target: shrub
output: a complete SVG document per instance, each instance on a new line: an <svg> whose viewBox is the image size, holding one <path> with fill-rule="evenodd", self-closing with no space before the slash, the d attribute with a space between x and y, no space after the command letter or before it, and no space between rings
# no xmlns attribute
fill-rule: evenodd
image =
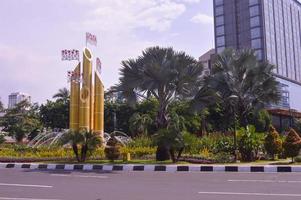
<svg viewBox="0 0 301 200"><path fill-rule="evenodd" d="M4 135L0 133L0 145L4 143L5 141Z"/></svg>
<svg viewBox="0 0 301 200"><path fill-rule="evenodd" d="M282 149L282 141L279 135L279 134L273 126L270 126L269 132L265 138L265 140L264 145L265 149L270 156L272 156L273 161L275 158L275 154L277 154L281 153Z"/></svg>
<svg viewBox="0 0 301 200"><path fill-rule="evenodd" d="M185 144L185 148L184 153L187 154L191 155L198 154L200 152L201 146L201 139L199 138L195 135L188 132L184 132L183 135L184 142Z"/></svg>
<svg viewBox="0 0 301 200"><path fill-rule="evenodd" d="M152 138L148 137L150 136L145 135L141 135L136 137L130 142L129 142L127 146L130 147L152 147L154 146L154 142L153 142Z"/></svg>
<svg viewBox="0 0 301 200"><path fill-rule="evenodd" d="M168 129L160 129L154 136L154 140L157 146L156 159L158 161L163 161L167 160L171 158L173 162L177 162L180 157L182 152L183 152L185 146L183 137L182 132L179 131L172 128Z"/></svg>
<svg viewBox="0 0 301 200"><path fill-rule="evenodd" d="M263 144L263 135L259 133L257 133L254 126L252 125L248 126L246 127L248 128L240 128L237 135L238 144L238 148L241 154L241 157L243 161L253 161L255 160L258 153L262 148Z"/></svg>
<svg viewBox="0 0 301 200"><path fill-rule="evenodd" d="M85 161L101 144L101 139L98 134L90 131L82 130L84 131L69 131L60 138L60 143L64 145L66 144L70 144L72 148L76 158L78 162L85 162Z"/></svg>
<svg viewBox="0 0 301 200"><path fill-rule="evenodd" d="M234 143L233 138L225 136L220 136L219 138L218 136L216 143L214 147L214 153L222 153L220 152L229 153L233 153L234 149Z"/></svg>
<svg viewBox="0 0 301 200"><path fill-rule="evenodd" d="M217 163L230 163L234 161L234 157L231 153L227 152L220 152L218 153L213 156L213 160Z"/></svg>
<svg viewBox="0 0 301 200"><path fill-rule="evenodd" d="M144 156L150 155L154 155L156 151L156 148L154 147L122 147L121 149L121 153L124 154L130 153L133 157L140 158Z"/></svg>
<svg viewBox="0 0 301 200"><path fill-rule="evenodd" d="M119 158L121 154L121 149L122 145L119 142L115 137L111 137L108 141L106 145L105 150L104 150L106 158L111 161L113 161Z"/></svg>
<svg viewBox="0 0 301 200"><path fill-rule="evenodd" d="M290 129L285 141L283 144L284 150L285 155L292 158L292 162L294 162L294 157L296 157L299 153L301 145L301 139L299 135L298 135L294 129Z"/></svg>

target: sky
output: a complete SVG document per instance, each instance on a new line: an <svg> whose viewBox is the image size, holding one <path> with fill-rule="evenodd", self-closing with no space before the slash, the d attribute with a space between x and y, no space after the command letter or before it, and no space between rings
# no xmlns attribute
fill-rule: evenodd
<svg viewBox="0 0 301 200"><path fill-rule="evenodd" d="M67 72L75 67L77 61L61 61L61 49L77 49L82 51L85 46L85 33L89 32L96 35L98 42L97 47L87 45L92 51L94 63L97 56L102 60L102 78L106 89L118 83L121 61L138 57L145 48L158 45L164 47L172 47L176 50L183 51L197 58L208 50L214 47L213 16L212 0L42 0L1 0L0 13L0 95L2 101L7 106L8 95L13 92L24 92L30 94L33 102L43 103L61 88L69 86L67 80Z"/></svg>

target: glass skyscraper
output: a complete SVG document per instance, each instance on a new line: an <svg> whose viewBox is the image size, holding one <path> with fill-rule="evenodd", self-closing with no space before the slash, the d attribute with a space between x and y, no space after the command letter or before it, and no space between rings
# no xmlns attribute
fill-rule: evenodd
<svg viewBox="0 0 301 200"><path fill-rule="evenodd" d="M301 110L301 3L297 0L214 0L215 41L216 51L218 53L222 52L225 48L241 49L250 48L254 49L259 60L266 60L275 65L275 75L280 82L287 86L286 92L289 92L289 102L288 107L295 109Z"/></svg>

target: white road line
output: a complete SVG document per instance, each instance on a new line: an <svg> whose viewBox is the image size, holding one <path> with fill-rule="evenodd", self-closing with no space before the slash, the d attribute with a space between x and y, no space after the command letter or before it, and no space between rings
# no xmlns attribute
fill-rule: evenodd
<svg viewBox="0 0 301 200"><path fill-rule="evenodd" d="M198 194L211 195L234 195L251 196L275 196L292 197L301 197L301 194L280 194L264 193L243 193L227 192L198 192Z"/></svg>
<svg viewBox="0 0 301 200"><path fill-rule="evenodd" d="M4 183L0 183L0 186L8 186L23 187L29 187L44 188L51 188L54 186L44 185L35 185L21 184L16 184Z"/></svg>
<svg viewBox="0 0 301 200"><path fill-rule="evenodd" d="M89 175L75 175L61 174L51 174L51 176L66 177L72 177L87 178L99 178L103 179L108 178L107 176L103 176Z"/></svg>
<svg viewBox="0 0 301 200"><path fill-rule="evenodd" d="M259 182L266 183L301 183L301 181L299 180L294 181L278 180L228 180L228 182L256 182L261 183Z"/></svg>
<svg viewBox="0 0 301 200"><path fill-rule="evenodd" d="M0 197L0 200L60 200L58 199L41 199L27 198L18 198L4 197Z"/></svg>

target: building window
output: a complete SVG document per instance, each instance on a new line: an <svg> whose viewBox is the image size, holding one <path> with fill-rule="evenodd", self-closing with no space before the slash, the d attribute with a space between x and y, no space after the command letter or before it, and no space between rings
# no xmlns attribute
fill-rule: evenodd
<svg viewBox="0 0 301 200"><path fill-rule="evenodd" d="M257 49L261 48L261 39L255 39L251 41L251 44L253 49Z"/></svg>
<svg viewBox="0 0 301 200"><path fill-rule="evenodd" d="M257 16L259 15L259 6L257 5L258 6L254 6L250 7L250 17Z"/></svg>
<svg viewBox="0 0 301 200"><path fill-rule="evenodd" d="M219 37L217 37L217 44L218 48L220 46L225 46L225 37L223 36Z"/></svg>
<svg viewBox="0 0 301 200"><path fill-rule="evenodd" d="M257 0L249 0L249 6L251 6L259 4L259 1Z"/></svg>
<svg viewBox="0 0 301 200"><path fill-rule="evenodd" d="M216 28L216 35L218 36L226 34L225 33L224 26L220 26Z"/></svg>
<svg viewBox="0 0 301 200"><path fill-rule="evenodd" d="M224 17L223 16L219 16L217 17L216 18L216 26L223 25L224 23Z"/></svg>
<svg viewBox="0 0 301 200"><path fill-rule="evenodd" d="M216 6L221 5L223 4L223 0L215 0L215 4Z"/></svg>
<svg viewBox="0 0 301 200"><path fill-rule="evenodd" d="M257 16L250 19L250 27L253 27L260 26L260 18L261 17Z"/></svg>
<svg viewBox="0 0 301 200"><path fill-rule="evenodd" d="M215 15L218 16L219 15L223 15L224 13L223 6L218 6L220 7L216 7L215 11Z"/></svg>
<svg viewBox="0 0 301 200"><path fill-rule="evenodd" d="M261 36L261 30L258 26L258 28L255 28L251 29L251 39L258 38Z"/></svg>

